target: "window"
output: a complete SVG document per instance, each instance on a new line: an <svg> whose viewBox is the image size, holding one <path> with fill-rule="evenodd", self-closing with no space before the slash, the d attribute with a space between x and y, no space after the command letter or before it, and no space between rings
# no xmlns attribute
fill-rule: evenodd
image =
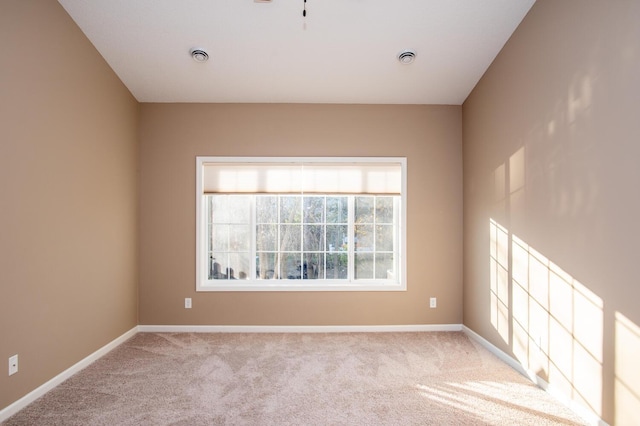
<svg viewBox="0 0 640 426"><path fill-rule="evenodd" d="M379 290L405 290L405 204L406 158L253 158L197 157L197 291Z"/></svg>

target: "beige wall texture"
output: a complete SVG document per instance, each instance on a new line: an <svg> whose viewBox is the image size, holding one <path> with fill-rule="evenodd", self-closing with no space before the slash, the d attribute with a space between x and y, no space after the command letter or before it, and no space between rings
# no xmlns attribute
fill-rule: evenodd
<svg viewBox="0 0 640 426"><path fill-rule="evenodd" d="M140 128L140 299L139 312L141 324L256 325L354 325L462 323L462 221L461 106L276 105L142 104ZM407 292L195 292L195 159L197 155L220 156L403 156L408 158L408 193ZM438 309L428 309L429 297L438 297ZM193 309L184 309L184 297L193 298Z"/></svg>
<svg viewBox="0 0 640 426"><path fill-rule="evenodd" d="M130 329L137 324L137 126L138 104L56 0L2 0L0 4L0 398L0 410ZM19 373L8 377L7 360L13 354L19 354Z"/></svg>
<svg viewBox="0 0 640 426"><path fill-rule="evenodd" d="M463 106L138 104L58 3L50 0L5 0L0 3L0 279L0 362L17 353L20 357L20 373L10 377L0 371L0 409L8 405L138 324L200 325L301 325L464 324L523 363L558 391L612 424L640 424L640 374L635 362L640 354L640 286L635 275L640 231L638 100L640 93L640 3L634 0L538 0ZM403 156L408 157L407 292L195 292L195 156ZM438 297L438 309L428 309L428 297ZM193 298L193 309L184 309L184 297Z"/></svg>
<svg viewBox="0 0 640 426"><path fill-rule="evenodd" d="M464 198L464 324L513 356L550 383L553 389L581 404L611 424L640 424L640 371L637 362L640 352L640 288L638 276L640 228L640 167L640 124L638 105L640 93L640 1L538 0L463 106Z"/></svg>

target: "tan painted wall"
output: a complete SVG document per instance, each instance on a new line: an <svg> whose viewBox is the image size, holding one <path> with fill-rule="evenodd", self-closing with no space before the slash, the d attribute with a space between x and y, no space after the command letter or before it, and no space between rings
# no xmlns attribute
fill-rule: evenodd
<svg viewBox="0 0 640 426"><path fill-rule="evenodd" d="M640 2L634 1L539 0L463 105L465 263L464 268L464 324L516 357L566 395L583 404L612 424L640 424L640 378L637 360L640 355L640 286L638 278L640 219L640 123L638 105L640 97Z"/></svg>
<svg viewBox="0 0 640 426"><path fill-rule="evenodd" d="M0 195L0 410L130 329L137 324L137 132L138 104L58 3L50 0L3 0L0 4ZM19 373L7 377L7 357L17 353L19 357Z"/></svg>
<svg viewBox="0 0 640 426"><path fill-rule="evenodd" d="M460 323L462 318L461 267L462 241L461 106L275 105L141 104L140 260L140 324L270 325L343 325ZM408 163L408 292L257 292L245 293L195 292L195 159L196 155L253 156L407 156ZM438 297L438 309L428 309L429 296ZM184 309L184 297L193 297L193 309Z"/></svg>

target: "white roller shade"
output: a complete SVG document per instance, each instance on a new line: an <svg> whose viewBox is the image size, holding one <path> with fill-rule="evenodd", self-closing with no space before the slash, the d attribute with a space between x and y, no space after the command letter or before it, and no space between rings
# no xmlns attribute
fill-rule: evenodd
<svg viewBox="0 0 640 426"><path fill-rule="evenodd" d="M396 195L401 193L402 183L402 163L391 161L365 161L361 162L299 162L295 163L269 162L202 162L203 193L313 193L332 194L343 193L392 194Z"/></svg>

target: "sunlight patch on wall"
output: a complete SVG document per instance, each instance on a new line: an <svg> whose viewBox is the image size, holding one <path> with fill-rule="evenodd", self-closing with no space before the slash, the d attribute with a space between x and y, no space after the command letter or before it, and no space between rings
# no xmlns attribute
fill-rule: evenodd
<svg viewBox="0 0 640 426"><path fill-rule="evenodd" d="M526 175L525 174L525 147L523 146L510 157L509 162L509 190L512 194L524 188Z"/></svg>
<svg viewBox="0 0 640 426"><path fill-rule="evenodd" d="M494 184L494 200L497 202L501 202L505 199L506 193L506 167L503 163L495 169L493 174Z"/></svg>
<svg viewBox="0 0 640 426"><path fill-rule="evenodd" d="M491 322L493 326L498 332L504 341L508 343L509 335L509 269L508 265L509 237L507 230L491 219L490 226L490 290Z"/></svg>
<svg viewBox="0 0 640 426"><path fill-rule="evenodd" d="M589 407L598 415L602 415L603 359L603 329L604 319L602 299L588 289L560 267L491 218L490 227L492 233L490 265L492 274L490 292L492 300L491 320L494 327L504 339L505 328L511 336L513 354L523 366L548 382L550 386L579 403ZM509 259L511 256L511 270L502 267L499 259ZM505 287L504 280L505 273L508 281ZM494 311L494 303L501 309ZM512 320L505 325L504 318ZM511 298L504 299L511 292Z"/></svg>
<svg viewBox="0 0 640 426"><path fill-rule="evenodd" d="M590 75L585 75L580 78L576 78L569 88L567 99L567 120L569 124L574 124L577 119L582 115L587 115L592 104L593 94L593 83Z"/></svg>
<svg viewBox="0 0 640 426"><path fill-rule="evenodd" d="M615 319L615 424L622 425L640 425L640 368L638 368L638 357L640 353L640 327L620 313L616 312Z"/></svg>

